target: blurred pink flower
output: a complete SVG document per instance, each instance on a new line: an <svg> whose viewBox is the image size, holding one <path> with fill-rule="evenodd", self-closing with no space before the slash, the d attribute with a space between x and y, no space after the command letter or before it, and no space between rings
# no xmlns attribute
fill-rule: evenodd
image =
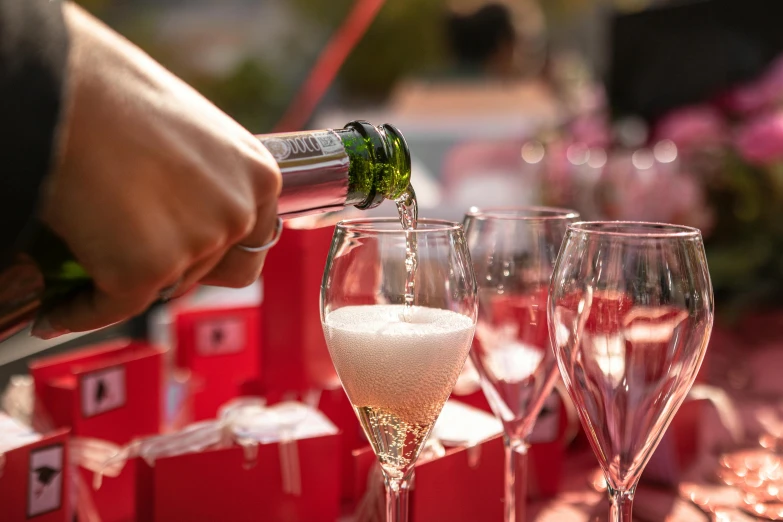
<svg viewBox="0 0 783 522"><path fill-rule="evenodd" d="M626 167L623 171L627 177L621 180L615 179L613 185L613 191L616 195L613 219L676 223L695 226L706 232L710 230L712 225L712 211L709 207L705 191L698 178L686 172L672 171L657 166L646 170L640 170ZM622 173L615 171L615 176Z"/></svg>
<svg viewBox="0 0 783 522"><path fill-rule="evenodd" d="M759 84L748 84L731 90L722 95L718 99L718 104L726 110L732 113L743 115L757 112L769 104L768 93L765 87Z"/></svg>
<svg viewBox="0 0 783 522"><path fill-rule="evenodd" d="M735 144L741 156L750 163L759 164L769 164L783 159L783 111L758 117L738 129L735 140Z"/></svg>
<svg viewBox="0 0 783 522"><path fill-rule="evenodd" d="M663 117L658 123L654 133L658 140L667 139L672 140L679 149L686 151L702 147L720 146L727 141L728 133L727 124L718 110L713 107L704 105L686 107L676 110Z"/></svg>
<svg viewBox="0 0 783 522"><path fill-rule="evenodd" d="M609 146L611 141L611 130L607 121L604 115L594 114L591 114L578 117L570 123L571 138L574 142L583 144L591 148L605 148Z"/></svg>
<svg viewBox="0 0 783 522"><path fill-rule="evenodd" d="M783 57L779 57L770 66L757 80L747 83L729 91L720 97L718 101L721 106L731 112L745 115L757 112L770 107L783 100Z"/></svg>

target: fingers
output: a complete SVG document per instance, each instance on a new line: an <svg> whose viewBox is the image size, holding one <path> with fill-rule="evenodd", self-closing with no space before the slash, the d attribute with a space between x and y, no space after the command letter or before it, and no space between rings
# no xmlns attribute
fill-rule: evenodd
<svg viewBox="0 0 783 522"><path fill-rule="evenodd" d="M245 152L253 159L249 174L257 207L254 225L250 231L234 242L253 247L262 245L269 241L273 236L277 222L277 198L280 194L282 183L281 174L277 165L272 156L256 138L248 133ZM252 253L237 248L231 243L220 261L199 280L201 284L239 288L248 286L257 280L262 270L266 252Z"/></svg>
<svg viewBox="0 0 783 522"><path fill-rule="evenodd" d="M266 252L251 253L233 246L226 251L218 264L201 279L202 284L240 288L248 286L257 280L261 272L266 255ZM277 221L277 210L275 205L267 205L259 209L255 227L240 243L244 245L255 247L263 245L273 238Z"/></svg>
<svg viewBox="0 0 783 522"><path fill-rule="evenodd" d="M50 339L67 333L89 331L119 322L130 317L140 314L151 304L156 296L142 294L122 296L110 295L97 288L93 290L82 292L65 302L58 305L43 316L36 320L31 334L42 339Z"/></svg>
<svg viewBox="0 0 783 522"><path fill-rule="evenodd" d="M224 250L221 251L193 264L185 273L177 284L170 298L175 299L180 297L187 293L199 284L203 282L204 277L213 270L216 265L221 261L224 255Z"/></svg>

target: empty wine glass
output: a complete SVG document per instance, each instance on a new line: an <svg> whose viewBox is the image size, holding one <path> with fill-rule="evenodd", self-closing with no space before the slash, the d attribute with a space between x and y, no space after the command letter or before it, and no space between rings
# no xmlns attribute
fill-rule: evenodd
<svg viewBox="0 0 783 522"><path fill-rule="evenodd" d="M496 416L503 423L506 454L505 522L520 522L525 519L526 487L526 455L529 444L528 440L537 418L557 379L555 358L550 348L546 317L546 303L552 270L568 224L576 220L578 214L569 210L539 207L530 208L470 209L465 218L466 235L476 275L479 299L479 315L471 358L481 377L482 388Z"/></svg>
<svg viewBox="0 0 783 522"><path fill-rule="evenodd" d="M585 222L570 224L553 273L548 309L550 335L562 376L606 479L611 502L611 522L630 522L635 489L643 470L693 383L703 359L712 327L714 312L712 289L701 234L697 229L682 226L637 222Z"/></svg>
<svg viewBox="0 0 783 522"><path fill-rule="evenodd" d="M407 521L409 485L415 462L457 380L468 354L474 333L477 309L475 279L461 225L446 221L419 219L415 229L403 230L397 219L359 219L340 222L336 227L321 288L321 316L326 341L335 367L347 395L381 465L386 485L388 522ZM419 261L406 264L407 253L414 248ZM408 271L416 266L411 290Z"/></svg>

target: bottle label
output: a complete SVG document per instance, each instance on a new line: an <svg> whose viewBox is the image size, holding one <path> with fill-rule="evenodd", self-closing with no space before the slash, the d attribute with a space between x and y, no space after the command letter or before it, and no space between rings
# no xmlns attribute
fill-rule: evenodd
<svg viewBox="0 0 783 522"><path fill-rule="evenodd" d="M261 137L260 140L273 156L277 162L296 160L326 156L344 151L344 146L338 135L332 130L322 131L268 135Z"/></svg>

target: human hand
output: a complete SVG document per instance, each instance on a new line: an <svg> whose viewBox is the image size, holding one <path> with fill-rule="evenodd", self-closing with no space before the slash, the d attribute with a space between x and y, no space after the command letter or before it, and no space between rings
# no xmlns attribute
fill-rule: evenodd
<svg viewBox="0 0 783 522"><path fill-rule="evenodd" d="M257 247L270 239L277 219L277 199L281 184L279 169L269 152L246 130L132 44L71 3L63 4L72 46L69 61L69 111L64 120L59 164L51 175L42 196L41 219L60 236L93 279L93 288L54 308L34 326L33 335L48 338L70 331L85 331L115 323L144 311L158 296L162 289L176 284L178 295L198 283L235 287L246 286L258 278L266 253L252 253L234 247L239 243Z"/></svg>

